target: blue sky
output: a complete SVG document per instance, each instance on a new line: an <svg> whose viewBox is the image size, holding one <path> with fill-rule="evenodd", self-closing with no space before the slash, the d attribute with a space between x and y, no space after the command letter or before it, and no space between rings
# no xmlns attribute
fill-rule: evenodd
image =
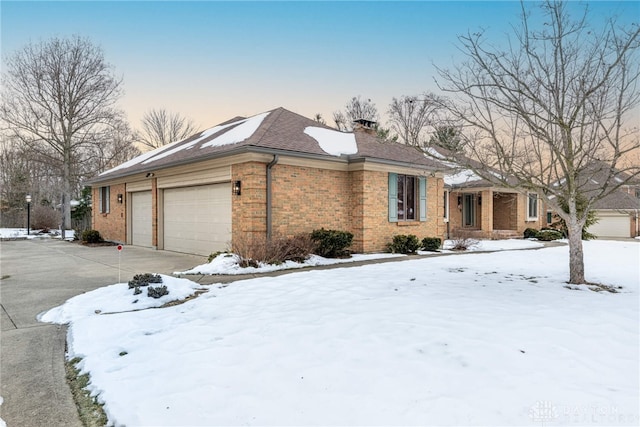
<svg viewBox="0 0 640 427"><path fill-rule="evenodd" d="M383 114L393 96L411 95L435 89L433 64L447 67L459 60L455 45L458 35L484 27L493 43L503 43L511 25L518 23L520 3L512 1L488 2L475 1L353 2L209 2L112 1L108 2L11 1L0 2L2 59L30 41L77 34L88 37L103 48L105 56L122 78L125 92L120 104L135 128L148 108L162 107L191 118L204 128L238 115L251 115L280 106L310 117L319 112L330 122L332 112L342 108L351 96L360 95L373 101ZM618 15L623 22L639 22L640 1L603 1L588 3L595 16Z"/></svg>

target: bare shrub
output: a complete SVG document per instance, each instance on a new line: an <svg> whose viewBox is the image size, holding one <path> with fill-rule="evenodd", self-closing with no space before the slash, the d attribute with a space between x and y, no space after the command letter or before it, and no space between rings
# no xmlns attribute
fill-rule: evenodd
<svg viewBox="0 0 640 427"><path fill-rule="evenodd" d="M451 240L452 242L452 246L450 249L454 250L458 250L462 251L467 250L476 246L479 244L479 240L472 237L471 233L467 231L463 230L457 230L453 235Z"/></svg>
<svg viewBox="0 0 640 427"><path fill-rule="evenodd" d="M231 246L231 250L239 259L239 263L241 267L258 267L258 263L273 264L280 264L286 261L302 262L307 259L312 252L315 246L309 235L303 234L290 237L282 236L275 236L268 240L265 236L241 236L234 238Z"/></svg>
<svg viewBox="0 0 640 427"><path fill-rule="evenodd" d="M52 208L48 206L36 205L32 206L31 219L31 229L40 229L45 230L58 228L60 219L58 212Z"/></svg>

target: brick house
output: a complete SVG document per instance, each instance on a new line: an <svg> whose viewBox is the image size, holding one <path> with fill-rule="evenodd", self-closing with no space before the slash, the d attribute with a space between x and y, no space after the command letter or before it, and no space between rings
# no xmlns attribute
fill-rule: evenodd
<svg viewBox="0 0 640 427"><path fill-rule="evenodd" d="M340 132L281 107L249 118L237 117L185 139L143 154L92 179L93 214L92 225L107 239L138 246L205 255L228 248L233 239L305 233L321 227L349 231L354 233L353 252L382 251L395 234L414 234L420 237L444 237L444 182L438 164L413 148L377 138L370 122L359 121L351 133Z"/></svg>
<svg viewBox="0 0 640 427"><path fill-rule="evenodd" d="M495 239L506 238L521 238L525 229L530 228L538 229L548 226L551 221L546 208L536 193L532 192L524 192L513 188L499 187L492 183L479 177L469 170L463 170L456 173L450 173L445 176L445 196L449 204L448 214L449 234L454 237L459 231L463 231L474 237Z"/></svg>

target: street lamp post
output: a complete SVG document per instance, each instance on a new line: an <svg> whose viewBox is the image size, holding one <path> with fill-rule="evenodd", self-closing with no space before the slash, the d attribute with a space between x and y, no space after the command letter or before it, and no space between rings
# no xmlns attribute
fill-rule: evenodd
<svg viewBox="0 0 640 427"><path fill-rule="evenodd" d="M30 194L27 194L26 196L27 208L27 234L30 235L30 209L31 201L32 199Z"/></svg>

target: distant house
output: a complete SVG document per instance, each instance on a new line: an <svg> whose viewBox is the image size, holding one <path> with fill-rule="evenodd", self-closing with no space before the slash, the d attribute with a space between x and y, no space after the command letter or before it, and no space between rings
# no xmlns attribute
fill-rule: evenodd
<svg viewBox="0 0 640 427"><path fill-rule="evenodd" d="M93 225L105 238L133 245L203 255L228 248L228 244L235 239L306 233L321 227L350 231L355 235L352 250L359 252L382 251L395 234L413 234L423 237L444 235L444 183L438 165L411 147L378 139L366 121L356 123L354 132L343 133L281 107L249 118L237 117L185 139L148 152L99 175L90 181L93 191Z"/></svg>
<svg viewBox="0 0 640 427"><path fill-rule="evenodd" d="M629 179L627 174L614 170L612 181L606 182L610 174L608 165L595 162L590 166L587 179L581 184L582 190L588 193L596 193L606 186L620 186L619 188L596 202L593 207L599 221L587 230L599 238L626 238L640 236L640 224L639 220L640 210L640 182ZM624 185L619 185L624 182Z"/></svg>

